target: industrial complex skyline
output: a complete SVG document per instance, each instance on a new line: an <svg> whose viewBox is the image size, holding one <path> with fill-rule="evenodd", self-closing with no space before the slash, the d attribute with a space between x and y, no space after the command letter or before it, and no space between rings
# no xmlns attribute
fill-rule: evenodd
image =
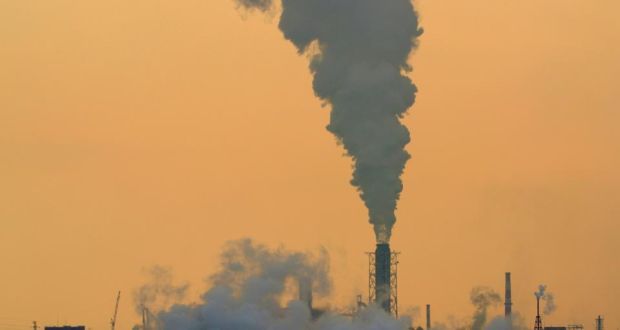
<svg viewBox="0 0 620 330"><path fill-rule="evenodd" d="M513 317L534 330L552 326L567 330L617 330L620 326L620 152L620 30L618 1L559 0L504 2L445 0L386 0L383 7L370 0L345 1L327 8L328 1L290 0L286 1L252 0L125 1L0 0L0 272L0 330L28 329L72 325L95 329L127 329L144 324L198 324L191 310L222 316L202 303L202 294L230 309L269 291L268 305L276 302L297 318L302 307L283 302L298 299L308 304L313 321L328 311L351 316L374 303L394 315L413 317L413 326L441 330L507 330L492 320ZM166 285L168 298L150 306L139 298L142 288L150 294L152 280ZM279 284L264 292L251 285L263 270ZM536 329L537 301L543 323ZM226 291L247 293L246 301ZM183 308L166 310L175 301Z"/></svg>

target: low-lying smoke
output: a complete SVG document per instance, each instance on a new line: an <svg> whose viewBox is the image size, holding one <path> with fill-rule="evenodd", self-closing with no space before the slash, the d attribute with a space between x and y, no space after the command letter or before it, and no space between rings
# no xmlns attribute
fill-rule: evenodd
<svg viewBox="0 0 620 330"><path fill-rule="evenodd" d="M220 256L220 270L208 278L212 285L198 303L186 304L177 304L156 313L156 319L151 324L157 324L157 329L172 330L200 330L207 329L230 330L350 330L358 329L367 330L405 330L410 323L408 319L397 320L374 306L369 306L353 318L338 315L328 310L320 311L310 309L307 303L298 300L299 292L291 292L290 282L297 283L301 281L312 288L314 294L319 297L324 297L329 294L331 286L329 275L329 259L326 251L322 250L316 255L288 251L281 248L274 250L246 239L228 243ZM297 290L298 286L293 285L293 291Z"/></svg>
<svg viewBox="0 0 620 330"><path fill-rule="evenodd" d="M304 293L303 289L311 289L312 295L327 302L332 288L329 273L329 257L324 248L315 254L288 251L282 248L271 249L247 239L227 243L220 255L220 270L209 277L210 287L201 297L199 302L184 304L179 303L188 288L187 284L178 285L173 281L171 271L162 267L155 267L150 270L151 282L136 291L135 300L137 310L141 312L143 306L150 309L147 330L202 330L207 329L230 330L245 329L256 330L406 330L414 320L417 324L424 324L419 307L405 309L408 316L395 319L376 306L371 305L361 309L354 308L345 312L356 316L343 316L335 309L311 307L305 298L309 292ZM529 330L528 322L515 310L509 319L499 315L488 321L489 309L501 303L501 296L489 287L474 287L470 293L470 300L475 309L473 317L465 319L448 316L447 322L434 322L432 330ZM543 300L549 293L544 286L540 286L535 294ZM141 330L140 325L133 328Z"/></svg>
<svg viewBox="0 0 620 330"><path fill-rule="evenodd" d="M506 318L504 315L500 315L493 318L484 328L486 330L526 330L530 329L529 324L521 314L513 312L510 318Z"/></svg>
<svg viewBox="0 0 620 330"><path fill-rule="evenodd" d="M488 322L489 308L498 306L501 301L500 295L493 290L487 287L474 287L470 293L470 299L475 309L473 316L470 318L458 318L454 316L448 316L446 322L434 322L432 326L432 330L474 330L478 329L489 330L525 330L530 329L528 323L520 313L513 311L510 318L506 318L503 314L495 316Z"/></svg>
<svg viewBox="0 0 620 330"><path fill-rule="evenodd" d="M328 130L334 134L354 161L352 184L356 187L368 210L369 220L373 225L378 243L388 243L396 220L395 211L403 186L400 177L410 156L405 147L410 141L409 131L400 121L408 109L414 104L417 88L405 74L412 70L407 60L422 32L418 20L418 16L410 0L282 0L282 10L279 26L285 38L293 43L299 52L308 54L310 58L310 69L314 77L313 86L315 94L332 108ZM267 11L274 5L272 0L235 0L241 8Z"/></svg>
<svg viewBox="0 0 620 330"><path fill-rule="evenodd" d="M487 330L527 330L531 328L525 318L521 314L513 312L510 319L508 319L503 315L498 315L494 317L489 321L482 325L482 329ZM472 320L466 319L460 319L453 316L447 317L447 322L435 322L432 327L432 330L469 330L473 329L473 325Z"/></svg>

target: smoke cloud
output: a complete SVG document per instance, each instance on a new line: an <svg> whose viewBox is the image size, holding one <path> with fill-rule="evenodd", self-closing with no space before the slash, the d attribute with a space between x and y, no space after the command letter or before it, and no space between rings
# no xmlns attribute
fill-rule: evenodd
<svg viewBox="0 0 620 330"><path fill-rule="evenodd" d="M540 284L537 291L534 293L537 298L542 299L543 303L543 314L548 315L552 314L556 309L555 298L554 296L551 292L547 291L547 286L542 284Z"/></svg>
<svg viewBox="0 0 620 330"><path fill-rule="evenodd" d="M412 70L407 61L423 30L419 26L418 16L410 0L282 0L282 10L279 26L285 38L293 43L299 52L309 55L315 94L332 108L328 130L334 134L354 162L351 184L356 187L368 210L369 221L373 225L378 243L388 243L396 220L395 212L403 185L400 177L410 156L404 147L410 142L409 130L399 121L413 104L417 88L405 74ZM243 8L267 11L274 5L272 0L236 0L238 5Z"/></svg>
<svg viewBox="0 0 620 330"><path fill-rule="evenodd" d="M373 306L363 309L353 318L338 315L328 310L310 309L307 303L297 300L296 284L300 281L309 281L314 293L321 297L328 296L331 286L329 275L329 257L323 249L316 255L287 251L281 248L273 250L248 239L228 243L221 254L220 270L209 278L212 286L202 297L200 302L191 304L177 304L158 312L154 321L157 329L174 330L192 330L207 329L230 330L244 329L251 330L350 330L358 329L367 330L405 330L409 324L409 319L396 320L382 310Z"/></svg>
<svg viewBox="0 0 620 330"><path fill-rule="evenodd" d="M471 329L474 330L482 330L486 322L487 318L487 314L488 308L494 306L498 305L501 301L501 296L490 288L486 287L476 287L472 289L470 295L470 299L472 303L476 309L473 317Z"/></svg>

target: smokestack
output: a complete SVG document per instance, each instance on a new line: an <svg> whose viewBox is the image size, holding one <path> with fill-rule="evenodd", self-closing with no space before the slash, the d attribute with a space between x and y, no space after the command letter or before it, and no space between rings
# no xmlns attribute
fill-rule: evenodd
<svg viewBox="0 0 620 330"><path fill-rule="evenodd" d="M391 313L391 294L390 290L391 270L390 268L391 264L391 253L389 243L380 243L376 245L375 258L375 290L376 304L378 305L388 313Z"/></svg>
<svg viewBox="0 0 620 330"><path fill-rule="evenodd" d="M430 330L431 328L431 313L430 304L427 304L426 307L426 330Z"/></svg>
<svg viewBox="0 0 620 330"><path fill-rule="evenodd" d="M505 276L505 318L510 320L511 316L512 305L511 296L511 273L506 271Z"/></svg>
<svg viewBox="0 0 620 330"><path fill-rule="evenodd" d="M599 315L596 320L596 330L602 330L604 329L603 324L603 318Z"/></svg>

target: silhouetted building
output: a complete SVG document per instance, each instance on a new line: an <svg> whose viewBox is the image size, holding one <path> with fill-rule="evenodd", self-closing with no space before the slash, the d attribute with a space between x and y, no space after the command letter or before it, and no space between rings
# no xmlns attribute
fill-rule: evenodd
<svg viewBox="0 0 620 330"><path fill-rule="evenodd" d="M563 326L546 326L545 325L544 330L567 330L567 327Z"/></svg>

